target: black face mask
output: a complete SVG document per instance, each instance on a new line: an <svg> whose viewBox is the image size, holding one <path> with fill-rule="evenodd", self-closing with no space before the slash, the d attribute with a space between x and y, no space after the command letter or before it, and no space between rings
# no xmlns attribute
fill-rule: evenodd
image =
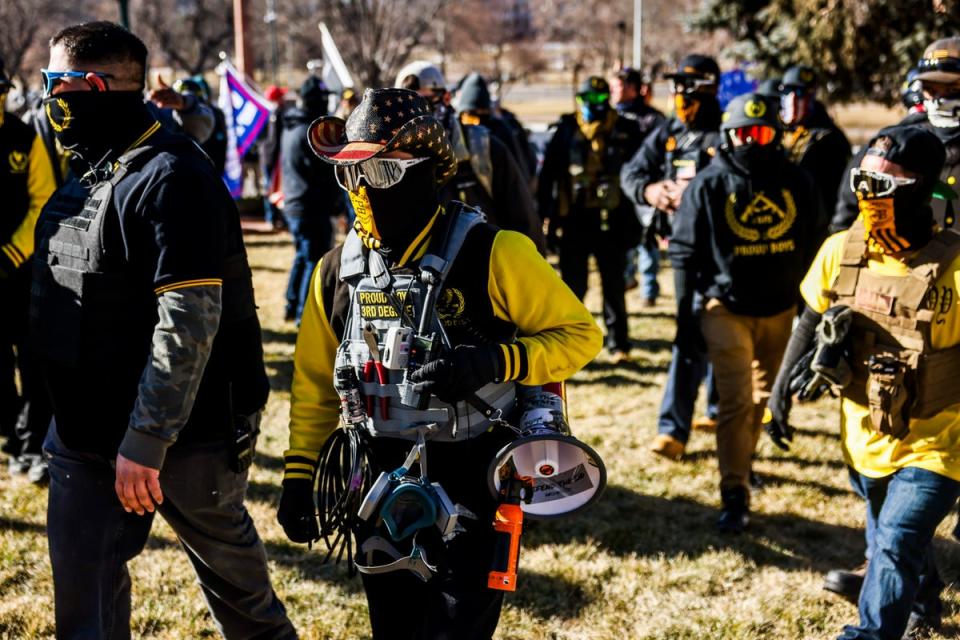
<svg viewBox="0 0 960 640"><path fill-rule="evenodd" d="M409 168L400 182L388 189L376 189L363 184L357 192L350 192L350 197L357 214L355 228L366 245L395 261L400 261L411 244L423 230L437 211L439 203L437 195L436 164L432 159Z"/></svg>
<svg viewBox="0 0 960 640"><path fill-rule="evenodd" d="M43 99L43 108L55 136L62 146L80 158L91 167L95 166L108 156L118 157L148 128L154 119L147 109L141 91L72 91L51 96Z"/></svg>
<svg viewBox="0 0 960 640"><path fill-rule="evenodd" d="M778 161L782 154L779 144L773 143L762 145L752 143L730 148L729 153L734 164L748 173L752 176L762 177L776 171L779 165Z"/></svg>

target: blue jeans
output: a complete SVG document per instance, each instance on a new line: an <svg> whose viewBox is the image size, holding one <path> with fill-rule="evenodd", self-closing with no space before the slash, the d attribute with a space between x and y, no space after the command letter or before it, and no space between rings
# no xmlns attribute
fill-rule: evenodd
<svg viewBox="0 0 960 640"><path fill-rule="evenodd" d="M908 467L880 479L868 478L850 468L850 479L855 492L867 501L866 535L868 566L858 603L860 624L845 626L839 640L900 640L912 612L925 617L939 617L942 607L939 596L943 586L934 566L932 542L936 528L952 509L960 492L960 482L920 468Z"/></svg>
<svg viewBox="0 0 960 640"><path fill-rule="evenodd" d="M294 243L295 255L291 267L286 294L286 314L293 317L299 322L305 302L310 294L310 282L316 266L323 254L330 249L332 230L329 218L325 215L319 220L305 219L303 215L295 215L284 213Z"/></svg>
<svg viewBox="0 0 960 640"><path fill-rule="evenodd" d="M644 299L656 300L660 293L660 287L657 278L660 267L660 260L659 247L655 239L649 247L646 243L637 247L638 254L639 270L641 277L641 294Z"/></svg>
<svg viewBox="0 0 960 640"><path fill-rule="evenodd" d="M701 383L706 381L707 399L707 415L715 419L718 414L718 393L713 377L713 369L709 362L706 352L701 350L697 345L682 344L675 341L673 348L658 419L658 432L672 437L684 443L689 439L694 408ZM694 301L695 312L699 314L702 308L702 300L698 293Z"/></svg>

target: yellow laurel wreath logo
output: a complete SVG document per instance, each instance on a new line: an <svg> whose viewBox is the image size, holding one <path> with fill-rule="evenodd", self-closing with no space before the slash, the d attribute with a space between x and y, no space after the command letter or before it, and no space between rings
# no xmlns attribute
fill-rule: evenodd
<svg viewBox="0 0 960 640"><path fill-rule="evenodd" d="M745 103L744 110L745 115L751 118L759 118L763 117L767 110L766 104L761 100L750 100Z"/></svg>
<svg viewBox="0 0 960 640"><path fill-rule="evenodd" d="M11 173L16 174L20 174L25 172L27 168L28 157L25 153L18 151L12 151L8 157Z"/></svg>
<svg viewBox="0 0 960 640"><path fill-rule="evenodd" d="M436 310L438 315L445 320L456 318L462 315L465 309L465 299L463 293L459 290L455 288L446 288L443 291L436 305Z"/></svg>
<svg viewBox="0 0 960 640"><path fill-rule="evenodd" d="M72 122L73 117L70 109L67 103L63 99L59 98L56 101L59 108L62 110L63 116L62 122L58 123L54 118L51 112L51 104L49 103L45 106L45 110L48 120L55 132L61 132L69 128Z"/></svg>
<svg viewBox="0 0 960 640"><path fill-rule="evenodd" d="M767 240L775 240L780 238L791 229L796 219L797 213L795 202L791 193L784 188L781 192L784 203L784 209L779 206L762 192L757 194L738 216L735 211L736 199L735 193L729 196L725 208L725 219L732 232L740 238L749 242L756 242L762 239ZM776 221L766 226L765 220ZM761 231L758 227L766 227Z"/></svg>

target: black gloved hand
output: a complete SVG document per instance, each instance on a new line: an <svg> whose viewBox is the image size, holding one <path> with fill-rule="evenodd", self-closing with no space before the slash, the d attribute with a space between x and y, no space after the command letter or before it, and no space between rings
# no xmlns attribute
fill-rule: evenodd
<svg viewBox="0 0 960 640"><path fill-rule="evenodd" d="M282 527L288 539L297 543L309 543L319 539L320 535L313 495L313 482L305 479L287 479L282 482L283 490L277 514L277 520Z"/></svg>
<svg viewBox="0 0 960 640"><path fill-rule="evenodd" d="M483 386L500 378L500 347L487 345L481 346L461 345L437 359L428 363L410 375L410 380L415 383L422 383L421 390L434 395L442 401L452 404L467 399Z"/></svg>
<svg viewBox="0 0 960 640"><path fill-rule="evenodd" d="M763 427L775 445L782 450L788 451L793 440L794 428L784 419L779 419L775 417L769 406L765 410L762 422Z"/></svg>

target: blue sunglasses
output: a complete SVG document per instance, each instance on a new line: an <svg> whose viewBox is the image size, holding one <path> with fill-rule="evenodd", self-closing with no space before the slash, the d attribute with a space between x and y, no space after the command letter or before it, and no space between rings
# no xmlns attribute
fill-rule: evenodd
<svg viewBox="0 0 960 640"><path fill-rule="evenodd" d="M85 78L89 73L103 79L113 78L114 76L110 74L97 72L75 71L51 71L47 69L41 69L44 89L44 95L49 96L55 87L57 82L65 78Z"/></svg>

